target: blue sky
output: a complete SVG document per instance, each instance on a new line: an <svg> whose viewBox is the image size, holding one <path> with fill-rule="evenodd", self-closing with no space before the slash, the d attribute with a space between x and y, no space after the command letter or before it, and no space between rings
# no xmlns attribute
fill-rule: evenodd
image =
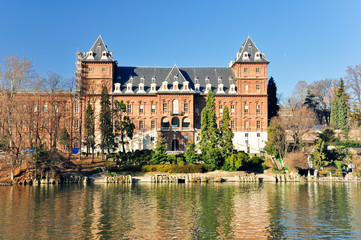
<svg viewBox="0 0 361 240"><path fill-rule="evenodd" d="M308 1L304 0L270 1L155 1L12 1L0 1L0 57L15 55L32 59L36 70L40 75L45 76L47 71L52 71L60 74L66 78L72 77L75 70L76 51L88 51L100 33L109 49L113 52L118 64L124 66L193 66L228 66L229 61L233 60L243 41L250 35L257 46L270 62L268 70L268 77L273 76L278 87L278 92L285 97L290 95L295 84L301 80L309 82L326 78L336 78L343 77L347 66L361 64L361 1L357 0L332 1L328 0Z"/></svg>

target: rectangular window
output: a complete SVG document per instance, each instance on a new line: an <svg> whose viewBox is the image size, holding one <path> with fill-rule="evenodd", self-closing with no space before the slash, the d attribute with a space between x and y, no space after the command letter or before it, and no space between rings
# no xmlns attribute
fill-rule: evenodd
<svg viewBox="0 0 361 240"><path fill-rule="evenodd" d="M143 121L139 121L139 129L142 130L144 126L143 125Z"/></svg>
<svg viewBox="0 0 361 240"><path fill-rule="evenodd" d="M231 121L231 128L235 128L235 122L233 121Z"/></svg>
<svg viewBox="0 0 361 240"><path fill-rule="evenodd" d="M259 129L261 125L260 121L257 121L257 128Z"/></svg>
<svg viewBox="0 0 361 240"><path fill-rule="evenodd" d="M89 72L93 72L93 68L91 67L89 67Z"/></svg>
<svg viewBox="0 0 361 240"><path fill-rule="evenodd" d="M244 125L246 130L247 129L249 128L249 122L247 121L245 121Z"/></svg>
<svg viewBox="0 0 361 240"><path fill-rule="evenodd" d="M66 104L65 107L65 112L68 112L68 104Z"/></svg>
<svg viewBox="0 0 361 240"><path fill-rule="evenodd" d="M188 103L185 103L184 106L184 112L188 112Z"/></svg>
<svg viewBox="0 0 361 240"><path fill-rule="evenodd" d="M23 104L22 108L24 109L22 110L26 110L26 106L27 108L26 104Z"/></svg>
<svg viewBox="0 0 361 240"><path fill-rule="evenodd" d="M45 119L43 122L43 127L46 128L47 126L47 121Z"/></svg>
<svg viewBox="0 0 361 240"><path fill-rule="evenodd" d="M131 105L127 105L127 112L130 113L132 112L132 108Z"/></svg>
<svg viewBox="0 0 361 240"><path fill-rule="evenodd" d="M58 112L58 105L56 103L54 106L54 111L57 112Z"/></svg>
<svg viewBox="0 0 361 240"><path fill-rule="evenodd" d="M222 113L223 111L223 106L221 105L219 105L219 113Z"/></svg>
<svg viewBox="0 0 361 240"><path fill-rule="evenodd" d="M106 72L106 68L102 68L102 72Z"/></svg>
<svg viewBox="0 0 361 240"><path fill-rule="evenodd" d="M151 121L151 129L155 129L155 121Z"/></svg>
<svg viewBox="0 0 361 240"><path fill-rule="evenodd" d="M259 91L260 91L260 85L256 85L256 90Z"/></svg>
<svg viewBox="0 0 361 240"><path fill-rule="evenodd" d="M119 126L119 121L115 121L115 128L118 128Z"/></svg>
<svg viewBox="0 0 361 240"><path fill-rule="evenodd" d="M48 110L48 105L46 103L44 106L44 112L47 112Z"/></svg>
<svg viewBox="0 0 361 240"><path fill-rule="evenodd" d="M37 121L33 121L33 128L36 129L37 127Z"/></svg>
<svg viewBox="0 0 361 240"><path fill-rule="evenodd" d="M256 110L257 113L260 113L261 110L260 105L257 105Z"/></svg>
<svg viewBox="0 0 361 240"><path fill-rule="evenodd" d="M64 122L64 128L68 128L68 121L66 119Z"/></svg>
<svg viewBox="0 0 361 240"><path fill-rule="evenodd" d="M151 112L155 113L156 109L156 107L157 106L153 105L151 107Z"/></svg>
<svg viewBox="0 0 361 240"><path fill-rule="evenodd" d="M77 103L75 106L75 113L78 113L79 111L79 105Z"/></svg>
<svg viewBox="0 0 361 240"><path fill-rule="evenodd" d="M92 84L89 84L89 90L93 89L92 88Z"/></svg>
<svg viewBox="0 0 361 240"><path fill-rule="evenodd" d="M248 109L249 111L248 105L245 105L244 108L244 113L248 113L249 112Z"/></svg>
<svg viewBox="0 0 361 240"><path fill-rule="evenodd" d="M154 142L155 140L155 138L153 137L151 137L151 142Z"/></svg>
<svg viewBox="0 0 361 240"><path fill-rule="evenodd" d="M139 110L140 113L143 113L144 111L144 105L140 105Z"/></svg>
<svg viewBox="0 0 361 240"><path fill-rule="evenodd" d="M248 89L248 85L244 85L244 89L247 93Z"/></svg>
<svg viewBox="0 0 361 240"><path fill-rule="evenodd" d="M260 68L256 68L256 73L260 73Z"/></svg>
<svg viewBox="0 0 361 240"><path fill-rule="evenodd" d="M235 105L231 105L231 113L234 113L235 111Z"/></svg>
<svg viewBox="0 0 361 240"><path fill-rule="evenodd" d="M37 112L37 105L34 105L34 107L33 111L36 112Z"/></svg>
<svg viewBox="0 0 361 240"><path fill-rule="evenodd" d="M245 133L245 137L248 138L248 133Z"/></svg>
<svg viewBox="0 0 361 240"><path fill-rule="evenodd" d="M257 133L257 137L260 137L260 133Z"/></svg>
<svg viewBox="0 0 361 240"><path fill-rule="evenodd" d="M248 73L248 68L244 68L244 73Z"/></svg>
<svg viewBox="0 0 361 240"><path fill-rule="evenodd" d="M199 106L197 104L195 107L195 112L198 113L199 113Z"/></svg>
<svg viewBox="0 0 361 240"><path fill-rule="evenodd" d="M220 121L219 124L220 129L221 128L223 124L223 121Z"/></svg>
<svg viewBox="0 0 361 240"><path fill-rule="evenodd" d="M163 112L166 112L167 110L167 104L165 102L163 105Z"/></svg>
<svg viewBox="0 0 361 240"><path fill-rule="evenodd" d="M74 128L79 128L79 122L80 121L76 120L74 122Z"/></svg>

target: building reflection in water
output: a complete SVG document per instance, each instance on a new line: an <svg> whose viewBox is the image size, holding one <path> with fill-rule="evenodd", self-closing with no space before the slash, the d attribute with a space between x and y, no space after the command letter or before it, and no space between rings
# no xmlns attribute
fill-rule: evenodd
<svg viewBox="0 0 361 240"><path fill-rule="evenodd" d="M324 238L335 239L353 238L361 239L361 188L360 184L344 183L235 183L203 184L106 184L92 185L38 186L6 187L0 188L0 239L50 239L54 238L77 239L133 239L137 238L152 239L285 239L293 238L308 239Z"/></svg>

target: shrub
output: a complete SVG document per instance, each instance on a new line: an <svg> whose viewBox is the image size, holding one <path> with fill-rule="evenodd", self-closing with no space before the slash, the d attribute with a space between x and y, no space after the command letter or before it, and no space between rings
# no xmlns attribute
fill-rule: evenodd
<svg viewBox="0 0 361 240"><path fill-rule="evenodd" d="M249 155L243 152L239 152L231 155L225 159L225 163L223 167L222 168L223 170L234 171L240 170L243 165L243 163L249 160Z"/></svg>
<svg viewBox="0 0 361 240"><path fill-rule="evenodd" d="M172 164L170 165L145 165L142 167L142 171L145 172L159 172L178 173L199 173L207 171L207 169L202 165L191 165L191 164L180 166Z"/></svg>

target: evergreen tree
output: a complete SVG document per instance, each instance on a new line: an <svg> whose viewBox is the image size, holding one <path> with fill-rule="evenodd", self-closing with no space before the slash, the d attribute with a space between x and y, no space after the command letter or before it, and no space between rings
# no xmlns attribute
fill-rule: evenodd
<svg viewBox="0 0 361 240"><path fill-rule="evenodd" d="M150 159L151 164L158 164L166 162L168 158L167 159L167 155L166 151L167 151L166 147L166 143L163 137L159 136L157 140L155 149L152 155L151 161Z"/></svg>
<svg viewBox="0 0 361 240"><path fill-rule="evenodd" d="M271 77L268 82L267 90L268 98L268 120L269 122L271 118L278 115L279 108L277 94L277 87L273 77Z"/></svg>
<svg viewBox="0 0 361 240"><path fill-rule="evenodd" d="M62 144L64 148L68 151L68 152L70 156L70 146L71 142L70 140L70 136L66 128L64 127L60 133L59 140L60 144ZM0 143L0 148L1 146L1 141Z"/></svg>
<svg viewBox="0 0 361 240"><path fill-rule="evenodd" d="M313 161L315 166L313 166L319 169L322 166L328 164L326 163L327 155L327 144L321 139L319 139L316 144L314 149L313 156Z"/></svg>
<svg viewBox="0 0 361 240"><path fill-rule="evenodd" d="M118 136L120 134L123 153L125 153L125 143L126 145L125 137L132 139L133 137L135 126L133 122L132 124L130 117L126 115L126 106L123 102L122 99L119 103L116 99L114 103L115 104L114 115L115 113L115 118L118 123L116 127L115 126L115 131Z"/></svg>
<svg viewBox="0 0 361 240"><path fill-rule="evenodd" d="M286 151L286 133L285 129L283 129L280 123L280 119L278 117L271 120L268 130L268 139L266 145L264 149L268 154L274 156L279 157L282 159L284 158Z"/></svg>
<svg viewBox="0 0 361 240"><path fill-rule="evenodd" d="M311 90L307 90L307 94L303 104L307 106L307 107L312 109L316 109L317 105L316 101L315 100L315 96Z"/></svg>
<svg viewBox="0 0 361 240"><path fill-rule="evenodd" d="M101 95L101 110L99 118L100 122L101 139L101 143L102 155L104 154L104 149L108 148L108 154L110 149L114 147L114 138L113 129L112 118L111 103L109 99L110 98L108 92L107 86L103 86L102 92Z"/></svg>
<svg viewBox="0 0 361 240"><path fill-rule="evenodd" d="M233 144L232 140L233 138L233 134L232 130L230 126L230 118L229 111L227 106L225 106L223 111L222 120L221 133L220 144L222 156L224 159L226 158L233 153Z"/></svg>
<svg viewBox="0 0 361 240"><path fill-rule="evenodd" d="M196 151L196 147L194 143L192 142L190 142L187 146L186 150L184 154L186 162L190 164L194 164L198 161L199 157L199 155Z"/></svg>
<svg viewBox="0 0 361 240"><path fill-rule="evenodd" d="M344 88L344 82L342 78L341 77L339 84L336 97L335 98L332 103L331 112L331 116L330 123L338 129L343 128L347 123L347 113L348 107L346 101L346 94Z"/></svg>
<svg viewBox="0 0 361 240"><path fill-rule="evenodd" d="M219 132L217 126L216 120L215 99L212 90L209 90L206 101L206 107L202 110L201 117L201 135L200 148L202 152L202 157L207 165L214 169L218 169L222 164L222 156L219 147L218 139L219 137Z"/></svg>
<svg viewBox="0 0 361 240"><path fill-rule="evenodd" d="M88 155L91 147L92 151L92 163L94 162L94 158L95 138L95 121L94 112L91 104L88 103L88 105L85 113L85 117L84 128L86 141L87 149L87 157Z"/></svg>

